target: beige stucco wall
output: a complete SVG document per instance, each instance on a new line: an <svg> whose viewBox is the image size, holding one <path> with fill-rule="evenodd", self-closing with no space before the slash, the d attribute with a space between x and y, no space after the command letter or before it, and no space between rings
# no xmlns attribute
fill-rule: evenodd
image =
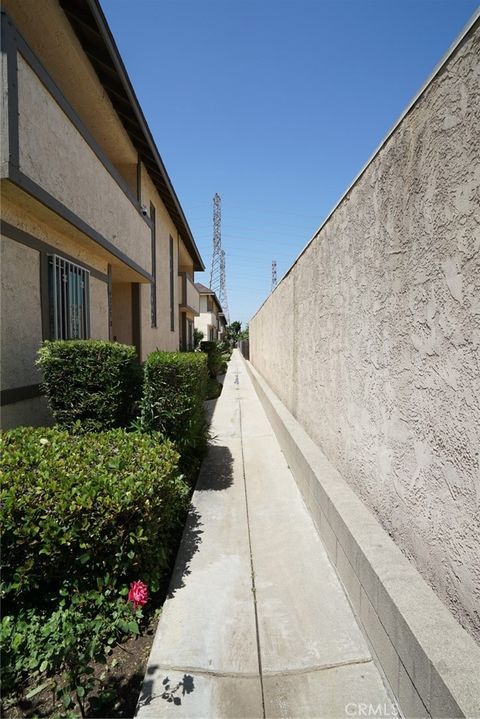
<svg viewBox="0 0 480 719"><path fill-rule="evenodd" d="M91 64L76 36L66 16L57 0L42 0L40 13L37 0L2 0L2 9L7 12L30 46L101 147L122 174L127 167L125 178L132 184L131 167L137 163L137 154Z"/></svg>
<svg viewBox="0 0 480 719"><path fill-rule="evenodd" d="M353 488L360 495L464 627L480 640L480 208L480 35L478 22L428 87L287 275L250 323L250 349L252 362Z"/></svg>
<svg viewBox="0 0 480 719"><path fill-rule="evenodd" d="M151 321L150 286L141 286L141 317L142 339L141 347L143 360L152 351L158 348L163 350L176 351L179 346L179 297L177 280L178 272L178 232L155 187L142 164L141 181L141 204L150 209L150 202L154 205L156 212L156 253L157 275L157 328L151 328ZM173 239L174 263L173 281L174 285L174 331L171 331L170 320L170 235Z"/></svg>
<svg viewBox="0 0 480 719"><path fill-rule="evenodd" d="M40 375L35 365L36 355L42 341L41 309L40 300L40 270L39 253L35 250L25 246L2 235L1 242L1 388L7 389L39 383Z"/></svg>
<svg viewBox="0 0 480 719"><path fill-rule="evenodd" d="M132 283L113 283L112 288L112 339L120 343L133 345L132 324Z"/></svg>
<svg viewBox="0 0 480 719"><path fill-rule="evenodd" d="M90 285L90 336L92 339L109 340L108 313L108 284L95 277L90 276L89 287Z"/></svg>
<svg viewBox="0 0 480 719"><path fill-rule="evenodd" d="M78 261L89 265L106 275L108 270L109 255L91 240L53 213L34 201L27 195L10 184L5 182L2 186L1 209L1 215L3 220L55 248L70 255Z"/></svg>
<svg viewBox="0 0 480 719"><path fill-rule="evenodd" d="M0 55L0 108L1 112L0 119L0 178L8 176L9 150L8 123L8 105L7 56L3 51Z"/></svg>
<svg viewBox="0 0 480 719"><path fill-rule="evenodd" d="M150 267L150 229L136 209L56 102L26 62L18 54L20 169L28 176L144 269L148 271Z"/></svg>

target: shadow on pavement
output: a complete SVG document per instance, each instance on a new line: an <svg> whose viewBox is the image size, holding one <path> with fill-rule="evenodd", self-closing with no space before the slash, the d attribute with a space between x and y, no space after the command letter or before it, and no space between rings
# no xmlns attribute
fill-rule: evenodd
<svg viewBox="0 0 480 719"><path fill-rule="evenodd" d="M185 578L191 573L190 564L201 542L202 528L201 516L196 508L192 507L189 511L175 565L168 591L167 598L172 598L178 590L185 586ZM196 488L197 492L219 491L224 490L231 486L233 482L233 457L228 447L220 446L210 446L206 457L202 465Z"/></svg>
<svg viewBox="0 0 480 719"><path fill-rule="evenodd" d="M198 481L196 487L196 491L217 491L226 489L232 485L233 481L233 458L229 448L224 446L214 445L210 445L207 456L203 462Z"/></svg>

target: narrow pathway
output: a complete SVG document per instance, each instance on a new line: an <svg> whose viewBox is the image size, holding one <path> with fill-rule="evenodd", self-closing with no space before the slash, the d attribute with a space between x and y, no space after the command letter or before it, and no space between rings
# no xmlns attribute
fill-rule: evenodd
<svg viewBox="0 0 480 719"><path fill-rule="evenodd" d="M215 407L211 427L212 438L209 453L203 465L170 588L149 661L138 710L140 719L169 717L210 718L316 717L321 718L358 716L362 705L382 706L382 714L393 715L390 698L334 570L329 561L250 380L242 359L235 351L225 380L223 392Z"/></svg>

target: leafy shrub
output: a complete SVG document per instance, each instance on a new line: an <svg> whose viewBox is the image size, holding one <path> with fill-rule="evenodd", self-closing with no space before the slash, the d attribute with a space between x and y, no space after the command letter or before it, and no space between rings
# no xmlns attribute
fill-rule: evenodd
<svg viewBox="0 0 480 719"><path fill-rule="evenodd" d="M4 691L10 691L25 677L34 678L44 674L50 676L62 671L66 672L58 693L66 709L72 706L74 698L81 703L83 698L93 687L93 673L90 667L91 661L104 662L113 645L127 634L138 634L141 611L132 612L132 607L124 598L111 596L112 590L102 592L93 590L86 593L60 597L51 607L20 609L14 614L3 616L0 628L0 644L2 648L2 678ZM56 688L53 680L48 680L32 691L31 696L48 686L52 691Z"/></svg>
<svg viewBox="0 0 480 719"><path fill-rule="evenodd" d="M207 354L208 359L207 364L210 378L214 378L219 374L226 372L226 365L224 357L223 357L221 348L219 343L215 341L205 341L200 343L201 351Z"/></svg>
<svg viewBox="0 0 480 719"><path fill-rule="evenodd" d="M209 377L207 388L207 399L210 400L215 399L219 397L222 391L222 384L215 379Z"/></svg>
<svg viewBox="0 0 480 719"><path fill-rule="evenodd" d="M69 434L63 430L24 427L3 432L1 469L2 473L1 500L3 508L3 590L5 611L21 599L26 605L32 597L37 605L39 598L63 591L85 591L91 588L123 586L129 581L140 578L156 590L161 572L166 566L177 529L184 519L188 500L188 488L179 475L177 453L169 441L161 442L156 434L129 433L120 429L97 434Z"/></svg>
<svg viewBox="0 0 480 719"><path fill-rule="evenodd" d="M199 348L200 344L204 337L204 333L200 330L196 328L194 328L193 336L193 340L194 348L195 349Z"/></svg>
<svg viewBox="0 0 480 719"><path fill-rule="evenodd" d="M77 702L83 715L85 698L93 686L91 661L104 661L111 647L125 634L138 632L142 610L127 602L128 586L131 581L141 579L155 592L176 545L187 510L189 489L179 475L179 456L172 444L155 433L141 434L118 429L96 434L70 434L61 429L23 427L1 433L0 496L3 509L3 617L0 630L4 687L7 692L24 679L63 672L63 682L58 688L49 681L38 687L51 686L67 709Z"/></svg>
<svg viewBox="0 0 480 719"><path fill-rule="evenodd" d="M174 441L181 455L181 469L192 480L206 449L206 428L203 404L206 397L208 376L206 355L202 353L182 353L155 351L149 355L144 365L144 383L141 420L143 429L150 431L159 431L166 437Z"/></svg>
<svg viewBox="0 0 480 719"><path fill-rule="evenodd" d="M200 348L202 352L208 353L215 350L217 347L218 343L216 341L212 341L208 340L210 341L201 341L200 344Z"/></svg>
<svg viewBox="0 0 480 719"><path fill-rule="evenodd" d="M122 426L127 426L130 422L134 402L138 400L141 384L141 370L137 360L135 348L127 345L97 340L74 340L58 341L46 341L40 349L37 363L42 370L44 391L56 422L62 427L70 429L79 421L82 431L100 431Z"/></svg>

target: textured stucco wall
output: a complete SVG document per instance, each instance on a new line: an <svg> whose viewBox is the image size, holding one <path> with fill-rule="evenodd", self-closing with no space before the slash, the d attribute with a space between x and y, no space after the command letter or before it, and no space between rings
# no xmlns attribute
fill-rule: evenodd
<svg viewBox="0 0 480 719"><path fill-rule="evenodd" d="M178 232L154 185L144 167L142 165L141 182L141 203L150 209L150 202L154 205L156 212L156 254L157 276L157 328L151 328L151 321L150 286L145 285L141 287L142 358L144 359L150 352L158 348L163 350L174 351L179 349L179 305L180 299L177 280L178 272ZM171 330L170 317L170 235L173 239L174 260L173 275L174 297L174 331Z"/></svg>
<svg viewBox="0 0 480 719"><path fill-rule="evenodd" d="M90 336L92 339L109 340L108 313L108 284L95 277L90 276L89 286L90 288Z"/></svg>
<svg viewBox="0 0 480 719"><path fill-rule="evenodd" d="M8 177L9 148L8 125L8 105L7 56L3 51L0 55L0 141L0 177Z"/></svg>
<svg viewBox="0 0 480 719"><path fill-rule="evenodd" d="M108 263L111 257L94 242L53 213L34 201L28 196L9 183L2 186L1 209L2 219L12 225L28 233L51 246L61 254L65 252L79 262L87 264L106 275L108 271Z"/></svg>
<svg viewBox="0 0 480 719"><path fill-rule="evenodd" d="M480 189L480 35L478 21L433 80L250 324L251 361L381 522L466 629L480 640Z"/></svg>
<svg viewBox="0 0 480 719"><path fill-rule="evenodd" d="M124 344L133 345L132 322L132 283L116 283L114 282L112 286L112 339Z"/></svg>
<svg viewBox="0 0 480 719"><path fill-rule="evenodd" d="M107 171L88 144L69 120L26 62L18 55L20 165L22 171L143 268L150 271L150 229L116 182Z"/></svg>
<svg viewBox="0 0 480 719"><path fill-rule="evenodd" d="M42 0L40 13L38 0L2 0L2 8L6 11L25 39L96 140L122 174L125 168L127 173L124 177L130 182L131 166L136 166L137 154L115 111L58 0Z"/></svg>
<svg viewBox="0 0 480 719"><path fill-rule="evenodd" d="M38 252L15 241L2 236L1 241L1 374L1 388L7 389L39 383L41 377L35 365L36 353L42 342L41 307L40 302L40 268Z"/></svg>

